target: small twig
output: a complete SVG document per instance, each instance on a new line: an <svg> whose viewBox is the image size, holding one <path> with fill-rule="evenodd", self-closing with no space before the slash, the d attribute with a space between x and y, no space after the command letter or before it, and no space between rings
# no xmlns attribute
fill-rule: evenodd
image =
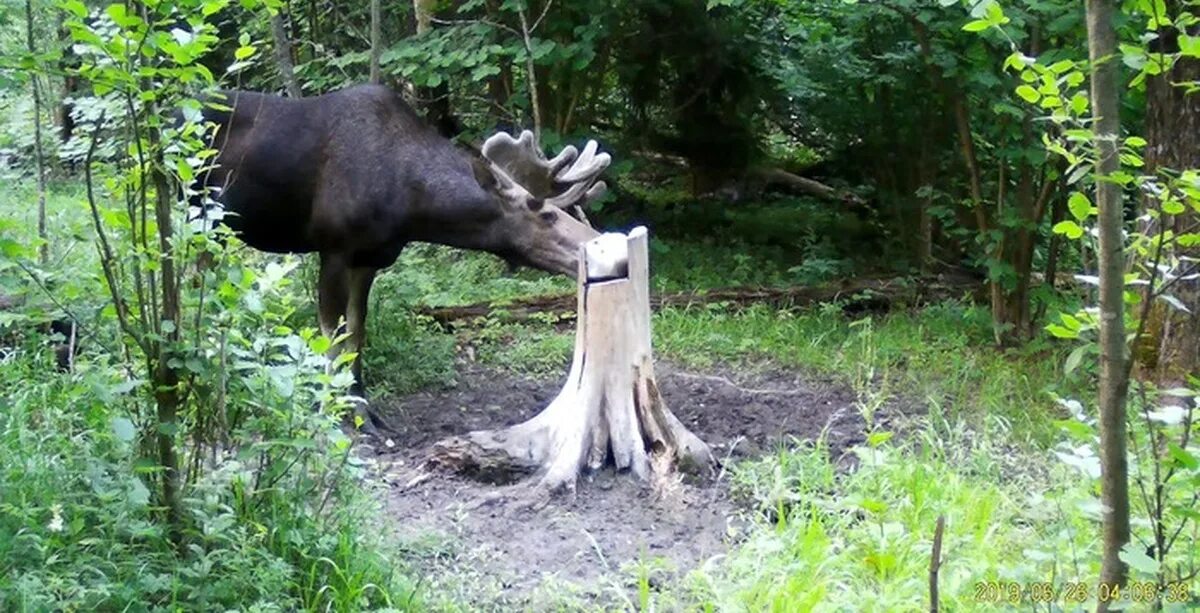
<svg viewBox="0 0 1200 613"><path fill-rule="evenodd" d="M667 376L677 376L686 378L707 380L721 383L745 393L750 394L798 395L804 393L800 390L777 390L763 389L745 388L738 385L726 377L714 375L708 375L680 372L672 372Z"/></svg>
<svg viewBox="0 0 1200 613"><path fill-rule="evenodd" d="M530 31L536 31L543 20L546 16L549 10L553 3L553 0L547 0L540 14L534 22L532 26L530 27Z"/></svg>
<svg viewBox="0 0 1200 613"><path fill-rule="evenodd" d="M454 19L442 19L434 17L429 22L440 25L484 25L505 30L516 36L521 36L522 33L513 28L501 23L482 19L468 19L464 20Z"/></svg>

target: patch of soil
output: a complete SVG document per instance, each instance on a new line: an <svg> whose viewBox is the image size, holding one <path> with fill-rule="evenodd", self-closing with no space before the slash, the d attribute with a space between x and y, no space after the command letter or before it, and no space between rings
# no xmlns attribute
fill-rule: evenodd
<svg viewBox="0 0 1200 613"><path fill-rule="evenodd" d="M482 605L535 607L543 595L559 603L571 588L590 601L602 592L627 591L621 565L655 559L677 572L685 572L726 551L743 524L723 477L676 483L667 494L651 492L630 475L605 470L581 480L575 499L559 498L537 511L499 495L506 489L426 470L422 466L435 442L474 430L499 428L518 423L540 412L561 388L562 380L530 378L469 363L461 365L459 381L453 389L419 393L374 404L394 431L389 445L378 445L376 462L389 486L386 507L403 541L410 543L428 593L461 591L460 600ZM840 460L849 448L865 441L864 424L852 390L827 380L777 370L690 372L660 362L656 368L661 388L670 409L709 445L723 463L773 452L778 446L817 439L823 432L832 457ZM887 408L876 417L886 424Z"/></svg>

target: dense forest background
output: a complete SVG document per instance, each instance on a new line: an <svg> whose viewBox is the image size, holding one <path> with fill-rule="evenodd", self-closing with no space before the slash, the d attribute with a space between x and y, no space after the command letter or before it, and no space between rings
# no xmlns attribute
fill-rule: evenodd
<svg viewBox="0 0 1200 613"><path fill-rule="evenodd" d="M613 156L608 193L586 213L598 228L651 227L654 291L667 297L655 317L655 343L667 359L691 368L778 369L832 377L852 390L864 433L852 471L812 440L738 463L730 488L754 524L722 566L672 576L670 590L646 564L621 577L617 606L746 610L860 607L865 593L879 611L927 608L934 521L949 532L942 599L963 609L981 605L979 585L1080 581L1094 586L1079 602L1105 607L1095 578L1178 586L1137 602L1169 608L1197 602L1200 399L1200 25L1193 3L1176 0L936 0L480 0L353 3L342 0L159 0L155 2L0 0L0 324L6 348L0 426L0 609L85 608L151 600L163 606L339 609L484 606L477 593L452 582L422 587L420 556L363 527L380 516L368 474L334 416L307 409L340 398L348 379L324 371L329 340L314 331L312 262L254 254L217 234L186 235L181 194L213 155L196 120L202 94L218 86L306 98L373 81L399 91L444 136L475 147L498 130L532 129L547 152L595 138ZM557 315L505 308L541 295L570 293L564 281L507 269L491 258L421 246L408 251L376 292L367 373L386 399L453 385L465 362L482 362L515 376L558 376L570 347ZM921 406L912 419L876 420L876 412L907 403ZM1098 48L1097 24L1111 25L1113 49ZM196 267L202 253L218 253L215 273ZM468 307L477 321L454 323L451 309ZM71 575L89 566L103 569L95 579ZM284 588L264 589L260 567ZM46 367L53 352L66 373Z"/></svg>
<svg viewBox="0 0 1200 613"><path fill-rule="evenodd" d="M1004 28L964 31L962 11L953 3L889 2L662 2L603 3L423 2L388 4L374 23L370 7L299 1L255 9L225 5L210 17L216 42L199 63L227 87L311 96L367 81L375 61L383 84L405 90L442 133L475 142L500 128L535 127L547 148L593 136L617 153L617 192L605 205L616 219L645 214L648 206L686 230L706 233L725 226L766 191L815 196L825 201L817 215L836 216L840 222L820 236L796 237L786 220L766 221L744 235L751 241L839 257L852 253L868 266L900 271L960 269L987 276L1000 341L1028 339L1046 311L1041 282L1063 271L1062 258L1088 257L1048 232L1050 227L1070 217L1065 200L1080 178L1067 173L1076 166L1048 152L1043 142L1071 128L1047 117L1060 105L1086 105L1086 96L1056 96L1081 85L1082 73L1056 84L1006 62L1015 50L1065 74L1071 62L1085 60L1084 9L1076 3L1032 2L1006 6ZM1125 83L1138 79L1122 103L1122 127L1150 138L1148 167L1191 168L1194 102L1166 83L1190 78L1192 59L1186 55L1166 73L1124 71ZM103 110L87 102L87 80L69 69L80 61L70 50L68 29L49 7L35 7L35 39L60 41L46 49L58 66L43 84L48 155L77 164L85 154L87 136L74 128ZM11 99L3 146L12 160L27 160L32 148L27 89L13 78L5 89ZM1121 15L1117 24L1123 40L1135 41L1152 31L1141 15ZM1174 45L1168 37L1124 58L1129 67L1154 66L1155 44ZM8 46L19 49L19 4L6 11ZM259 44L257 62L239 55L247 43ZM972 4L971 16L986 15L990 2Z"/></svg>

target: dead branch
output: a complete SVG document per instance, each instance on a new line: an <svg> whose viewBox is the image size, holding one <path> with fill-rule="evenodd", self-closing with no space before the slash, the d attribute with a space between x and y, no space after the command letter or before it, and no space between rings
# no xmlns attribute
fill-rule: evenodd
<svg viewBox="0 0 1200 613"><path fill-rule="evenodd" d="M795 192L827 200L860 203L861 199L852 193L840 191L819 181L797 175L779 168L765 167L759 167L748 170L748 176L762 183L764 187L783 187Z"/></svg>

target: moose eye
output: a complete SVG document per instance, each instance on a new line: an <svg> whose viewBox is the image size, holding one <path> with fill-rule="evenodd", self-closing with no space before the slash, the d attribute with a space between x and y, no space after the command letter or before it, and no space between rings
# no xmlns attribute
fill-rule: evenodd
<svg viewBox="0 0 1200 613"><path fill-rule="evenodd" d="M556 216L553 210L548 210L538 214L541 220L547 223L552 223L556 221Z"/></svg>

